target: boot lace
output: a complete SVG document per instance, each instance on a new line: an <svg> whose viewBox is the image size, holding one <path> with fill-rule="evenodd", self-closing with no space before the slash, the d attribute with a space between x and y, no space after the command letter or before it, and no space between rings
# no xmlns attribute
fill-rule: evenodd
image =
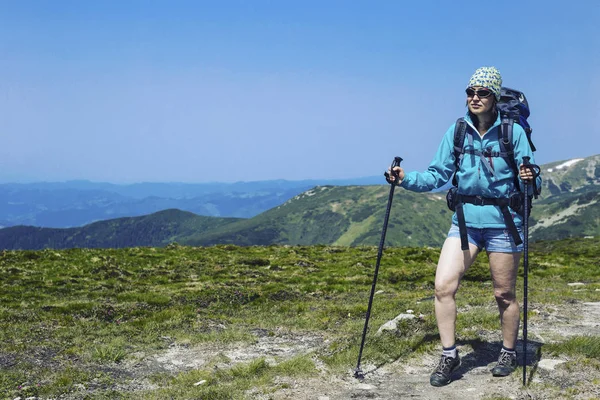
<svg viewBox="0 0 600 400"><path fill-rule="evenodd" d="M449 374L451 370L453 362L454 362L454 358L446 356L442 356L438 365L436 369L435 373L440 375L445 376Z"/></svg>
<svg viewBox="0 0 600 400"><path fill-rule="evenodd" d="M512 366L514 362L514 354L509 353L504 351L501 351L498 361L498 366L505 366L512 367Z"/></svg>

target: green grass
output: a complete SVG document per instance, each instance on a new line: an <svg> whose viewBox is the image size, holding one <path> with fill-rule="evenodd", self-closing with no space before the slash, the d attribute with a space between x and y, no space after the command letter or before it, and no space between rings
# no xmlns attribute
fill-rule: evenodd
<svg viewBox="0 0 600 400"><path fill-rule="evenodd" d="M559 343L548 344L545 349L552 354L560 355L579 356L592 359L600 360L600 337L592 336L576 336Z"/></svg>
<svg viewBox="0 0 600 400"><path fill-rule="evenodd" d="M161 385L160 389L149 392L139 393L140 398L149 399L180 398L225 399L233 399L244 398L245 392L259 388L258 393L268 393L280 387L285 387L285 384L276 384L275 379L280 376L295 377L309 376L317 373L314 363L309 356L298 356L275 365L271 365L263 358L259 358L250 362L238 364L229 369L196 370L184 373L180 373L174 376L164 375L154 377L154 382Z"/></svg>
<svg viewBox="0 0 600 400"><path fill-rule="evenodd" d="M114 250L87 249L28 251L7 251L0 253L0 326L0 391L12 398L34 396L53 397L80 392L93 399L126 398L162 399L166 398L241 399L260 394L265 396L285 388L290 378L315 375L317 362L335 374L343 374L355 367L377 254L376 247L306 246L241 247L224 245L202 248L174 245L163 248L137 248ZM383 258L366 346L362 362L378 366L436 349L439 344L433 310L433 281L439 248L387 248ZM530 256L530 297L540 304L560 306L564 301L600 301L600 265L599 240L565 241L533 244ZM313 338L312 351L288 357L258 358L237 363L218 353L198 368L173 371L155 370L141 376L129 367L141 359L165 353L172 346L201 346L254 345L262 338L278 338L288 335ZM479 340L479 330L499 331L499 323L484 253L469 271L457 297L458 307L469 311L458 315L457 338L464 341ZM573 356L592 365L600 358L600 344L597 337L582 337L547 346L546 351ZM376 328L409 308L424 317L400 322L398 330L375 336ZM155 386L152 390L132 392L118 389L142 377ZM575 291L565 283L583 281L589 290Z"/></svg>

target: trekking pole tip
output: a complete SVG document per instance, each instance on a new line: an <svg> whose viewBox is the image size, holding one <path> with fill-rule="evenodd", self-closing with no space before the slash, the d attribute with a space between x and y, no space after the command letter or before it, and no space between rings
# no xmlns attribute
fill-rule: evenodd
<svg viewBox="0 0 600 400"><path fill-rule="evenodd" d="M363 372L360 368L356 368L358 369L355 369L353 376L357 379L361 381L364 380L365 377Z"/></svg>

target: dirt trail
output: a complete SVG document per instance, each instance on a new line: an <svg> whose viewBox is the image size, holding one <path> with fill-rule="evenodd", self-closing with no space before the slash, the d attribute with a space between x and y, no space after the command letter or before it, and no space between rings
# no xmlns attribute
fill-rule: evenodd
<svg viewBox="0 0 600 400"><path fill-rule="evenodd" d="M564 390L575 386L579 389L571 392L572 399L600 399L600 386L594 383L600 379L600 371L592 365L571 370L566 368L566 359L546 358L542 352L545 337L551 340L577 335L600 335L600 303L579 303L540 311L540 318L528 327L527 372L528 388L522 387L522 370L506 378L494 378L489 371L495 362L501 346L500 342L457 343L463 360L461 366L453 376L454 380L449 386L434 388L429 383L429 376L439 360L439 354L430 354L392 363L376 370L364 365L365 379L361 382L353 378L350 369L346 376L330 376L324 375L305 381L298 381L289 389L277 392L272 398L276 400L290 399L301 400L393 399L461 400L500 399L565 399ZM520 340L517 345L518 350L522 349L523 344ZM518 361L522 365L522 351Z"/></svg>
<svg viewBox="0 0 600 400"><path fill-rule="evenodd" d="M489 371L495 362L501 346L498 336L482 337L483 341L468 343L457 343L463 364L454 374L454 381L448 386L435 388L429 385L429 376L439 360L439 354L433 353L390 363L378 369L365 364L361 365L366 377L362 382L354 378L350 369L343 376L330 374L324 366L317 365L319 372L309 379L281 378L280 382L286 388L267 395L248 392L248 399L266 400L424 399L433 400L520 399L556 399L565 398L559 390L576 386L578 391L573 393L571 399L600 399L600 386L592 383L600 381L600 370L592 366L567 369L566 359L554 359L542 354L544 344L576 335L598 335L600 331L600 303L577 303L540 308L531 306L530 311L538 314L530 323L528 329L528 388L523 388L521 370L507 378L493 378ZM168 350L157 355L147 356L141 355L124 367L135 376L130 387L121 390L134 391L153 388L144 378L150 373L160 371L176 372L205 367L216 359L223 361L216 367L229 368L237 363L263 357L271 364L301 354L309 354L328 344L317 336L300 336L287 332L279 332L275 335L257 331L257 342L251 345L243 345L187 347L173 344ZM520 340L517 349L523 349Z"/></svg>
<svg viewBox="0 0 600 400"><path fill-rule="evenodd" d="M351 377L350 370L347 377L322 380L316 379L301 384L308 389L298 386L287 393L279 393L274 399L295 399L302 400L315 399L324 400L369 399L402 399L461 400L482 399L485 395L498 394L515 399L530 398L521 388L522 375L505 378L493 378L489 371L496 359L500 344L473 349L470 345L460 345L462 365L453 375L455 380L448 386L434 389L429 383L429 375L437 363L439 355L430 354L406 361L389 364L375 371L367 372L365 379L361 382ZM536 346L531 347L530 360L536 351Z"/></svg>

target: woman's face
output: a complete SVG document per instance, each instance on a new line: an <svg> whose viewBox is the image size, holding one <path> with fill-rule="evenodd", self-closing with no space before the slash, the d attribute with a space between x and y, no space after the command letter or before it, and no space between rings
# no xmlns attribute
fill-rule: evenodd
<svg viewBox="0 0 600 400"><path fill-rule="evenodd" d="M493 92L487 88L481 87L475 86L477 87L470 87L466 89L467 97L467 104L470 112L476 115L483 115L487 113L493 112L495 104L495 98Z"/></svg>

